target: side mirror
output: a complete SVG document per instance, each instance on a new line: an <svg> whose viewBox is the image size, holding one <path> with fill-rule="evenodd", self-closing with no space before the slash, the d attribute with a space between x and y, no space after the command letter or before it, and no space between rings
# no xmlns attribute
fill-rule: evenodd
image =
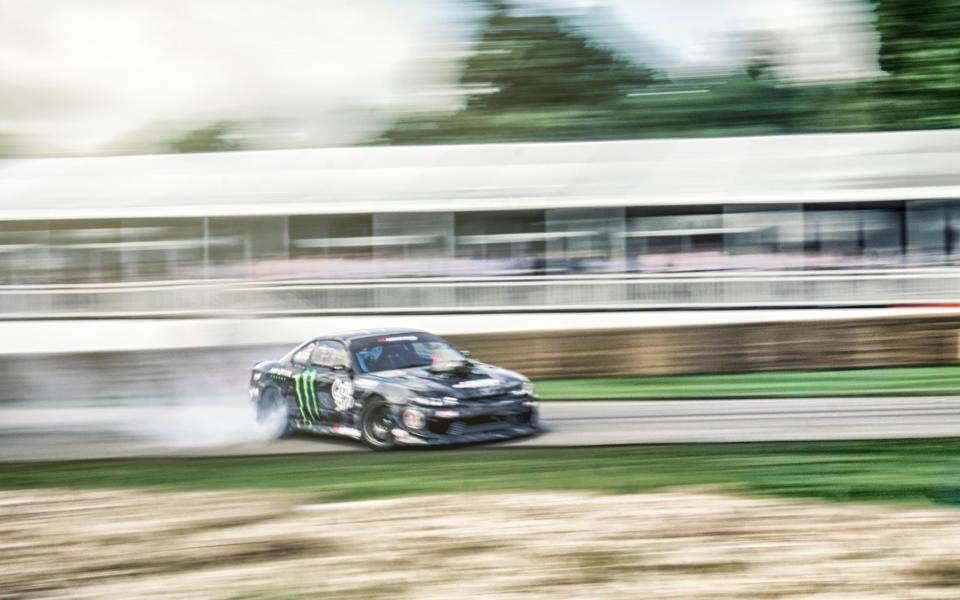
<svg viewBox="0 0 960 600"><path fill-rule="evenodd" d="M334 371L341 372L352 372L352 368L348 365L341 364L339 365L335 365L332 367Z"/></svg>

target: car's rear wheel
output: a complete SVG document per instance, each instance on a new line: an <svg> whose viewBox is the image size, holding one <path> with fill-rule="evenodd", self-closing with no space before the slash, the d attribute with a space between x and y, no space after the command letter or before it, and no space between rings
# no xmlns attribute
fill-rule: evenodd
<svg viewBox="0 0 960 600"><path fill-rule="evenodd" d="M270 386L262 389L257 405L257 422L262 426L267 427L275 438L286 438L292 433L292 426L290 418L288 405L279 389Z"/></svg>
<svg viewBox="0 0 960 600"><path fill-rule="evenodd" d="M388 405L382 400L371 401L363 412L361 433L363 441L374 450L388 450L395 447L395 442L393 437L392 430L396 425Z"/></svg>

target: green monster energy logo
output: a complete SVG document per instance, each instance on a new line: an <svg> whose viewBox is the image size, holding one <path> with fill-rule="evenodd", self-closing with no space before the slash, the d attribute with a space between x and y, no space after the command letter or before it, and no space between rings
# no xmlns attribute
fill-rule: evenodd
<svg viewBox="0 0 960 600"><path fill-rule="evenodd" d="M315 370L311 370L296 374L293 377L298 404L301 415L304 422L309 422L318 421L320 414L320 408L318 402L315 385L317 372Z"/></svg>

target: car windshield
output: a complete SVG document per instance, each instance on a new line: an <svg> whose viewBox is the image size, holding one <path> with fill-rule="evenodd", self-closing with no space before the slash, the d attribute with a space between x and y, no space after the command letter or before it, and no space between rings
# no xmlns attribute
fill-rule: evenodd
<svg viewBox="0 0 960 600"><path fill-rule="evenodd" d="M465 357L444 340L433 335L421 333L404 333L355 339L349 344L361 372L367 373L466 361Z"/></svg>

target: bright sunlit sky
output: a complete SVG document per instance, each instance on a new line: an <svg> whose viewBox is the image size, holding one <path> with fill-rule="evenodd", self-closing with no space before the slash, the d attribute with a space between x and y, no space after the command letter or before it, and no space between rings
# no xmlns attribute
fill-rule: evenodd
<svg viewBox="0 0 960 600"><path fill-rule="evenodd" d="M622 24L626 32L635 35L663 50L661 68L683 70L692 67L722 65L736 58L731 38L746 33L762 33L773 34L785 55L790 78L803 80L856 78L875 72L876 41L872 26L872 15L867 4L858 0L675 0L671 2L652 0L528 0L527 4L568 7L606 14L606 20Z"/></svg>
<svg viewBox="0 0 960 600"><path fill-rule="evenodd" d="M448 89L457 81L458 65L477 30L477 9L453 0L0 0L0 134L12 135L31 148L46 152L100 152L169 134L170 128L191 129L219 120L251 121L256 134L267 145L323 145L355 142L388 123L398 111L435 105L442 100L423 90ZM552 11L580 11L590 36L623 52L671 73L735 63L738 58L732 39L746 32L771 32L782 46L785 77L797 80L858 78L875 71L875 42L868 8L858 0L519 0L515 3L543 7Z"/></svg>

